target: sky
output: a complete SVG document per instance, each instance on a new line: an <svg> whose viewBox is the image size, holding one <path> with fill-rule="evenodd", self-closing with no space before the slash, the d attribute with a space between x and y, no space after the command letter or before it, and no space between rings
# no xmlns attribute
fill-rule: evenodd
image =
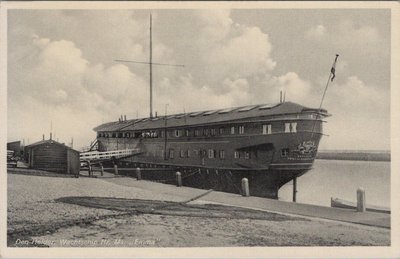
<svg viewBox="0 0 400 259"><path fill-rule="evenodd" d="M335 54L339 54L335 80L330 84L323 106L331 115L324 126L325 135L319 149L390 150L390 47L391 34L389 9L273 9L124 10L8 10L8 107L7 116L8 141L25 140L25 144L41 140L43 133L48 138L50 130L60 142L69 143L73 137L75 149L88 145L96 138L93 128L102 123L118 120L121 115L126 115L128 119L147 117L149 113L149 65L115 62L119 59L147 62L149 58L149 13L153 15L153 62L176 64L183 64L185 67L153 66L154 110L159 114L168 114L229 107L278 102L280 90L286 91L286 101L291 101L310 107L318 108L330 71Z"/></svg>

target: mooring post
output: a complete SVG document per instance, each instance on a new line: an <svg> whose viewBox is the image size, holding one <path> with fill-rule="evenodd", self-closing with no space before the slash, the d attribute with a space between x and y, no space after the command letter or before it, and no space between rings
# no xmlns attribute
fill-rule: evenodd
<svg viewBox="0 0 400 259"><path fill-rule="evenodd" d="M249 197L250 196L249 189L249 185L248 180L247 178L243 178L241 183L242 185L242 195L246 197Z"/></svg>
<svg viewBox="0 0 400 259"><path fill-rule="evenodd" d="M141 176L141 170L138 166L136 169L136 176L137 180L141 180L142 179Z"/></svg>
<svg viewBox="0 0 400 259"><path fill-rule="evenodd" d="M293 180L293 202L296 202L297 186L297 177L294 177Z"/></svg>
<svg viewBox="0 0 400 259"><path fill-rule="evenodd" d="M176 173L177 186L180 187L182 186L182 179L181 174L179 171L177 172Z"/></svg>
<svg viewBox="0 0 400 259"><path fill-rule="evenodd" d="M88 175L90 178L92 174L92 170L91 166L90 161L87 161L88 171Z"/></svg>
<svg viewBox="0 0 400 259"><path fill-rule="evenodd" d="M118 168L117 164L114 164L114 169L115 175L118 175Z"/></svg>
<svg viewBox="0 0 400 259"><path fill-rule="evenodd" d="M366 201L365 190L362 188L360 186L357 190L357 211L360 212L365 212L366 210Z"/></svg>
<svg viewBox="0 0 400 259"><path fill-rule="evenodd" d="M101 170L101 176L103 176L104 172L104 168L102 164L100 164Z"/></svg>

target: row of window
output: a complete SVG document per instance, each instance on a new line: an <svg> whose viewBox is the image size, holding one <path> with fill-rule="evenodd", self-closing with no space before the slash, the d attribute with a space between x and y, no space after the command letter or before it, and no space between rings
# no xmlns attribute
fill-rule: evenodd
<svg viewBox="0 0 400 259"><path fill-rule="evenodd" d="M222 160L226 158L225 154L225 150L221 150L209 149L208 151L206 150L193 150L194 154L203 158L207 157L210 159L218 159L216 158L222 159ZM234 158L237 159L242 158L246 159L250 159L251 157L251 153L249 152L245 152L235 151L234 154ZM180 150L178 153L180 158L189 158L193 155L192 154L191 150ZM173 149L169 149L168 154L169 159L174 159L175 157L175 150ZM165 157L165 151L161 149L161 157ZM147 155L150 156L152 152L148 152ZM154 156L156 156L156 153L154 153Z"/></svg>
<svg viewBox="0 0 400 259"><path fill-rule="evenodd" d="M140 131L132 133L127 132L123 133L122 132L116 133L105 133L99 132L97 137L120 138L160 138L158 137L164 138L165 134L165 130L161 130L157 131L146 131L140 132ZM212 128L205 128L201 130L199 129L193 129L193 137L204 136L216 136L218 131L218 135L224 135L226 129L222 127L218 129ZM174 129L174 135L176 138L183 137L187 137L191 136L191 129ZM293 122L289 123L284 123L284 133L297 133L297 122ZM230 129L230 133L231 135L235 134L237 129L239 135L245 134L245 127L246 126L242 125L237 127L233 126ZM267 135L272 134L272 124L263 124L262 127L262 134Z"/></svg>
<svg viewBox="0 0 400 259"><path fill-rule="evenodd" d="M210 159L214 159L218 158L221 159L225 159L225 150L221 150L209 149L208 152L205 150L194 150L195 155L199 155L202 157L207 157ZM247 159L251 159L251 152L246 151L242 152L239 151L235 151L233 155L234 159L238 159L242 158ZM192 154L190 150L180 150L179 155L180 158L190 158ZM281 157L287 157L289 153L289 148L285 148L280 150L281 152ZM173 149L169 149L169 153L168 155L169 159L174 159L175 157L175 150ZM161 157L165 156L164 150L161 150ZM147 155L150 155L150 152L148 152Z"/></svg>

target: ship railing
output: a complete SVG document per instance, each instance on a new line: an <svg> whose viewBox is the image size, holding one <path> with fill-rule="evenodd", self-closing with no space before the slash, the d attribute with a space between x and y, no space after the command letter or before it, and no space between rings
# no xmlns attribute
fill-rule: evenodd
<svg viewBox="0 0 400 259"><path fill-rule="evenodd" d="M124 150L104 151L103 152L99 151L94 151L84 152L80 154L80 160L83 161L98 160L102 160L114 158L119 158L128 156L133 155L139 152L139 149L124 149Z"/></svg>

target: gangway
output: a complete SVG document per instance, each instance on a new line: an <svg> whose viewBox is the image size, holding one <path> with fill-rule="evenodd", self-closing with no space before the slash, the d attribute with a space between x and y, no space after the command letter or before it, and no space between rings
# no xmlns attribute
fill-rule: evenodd
<svg viewBox="0 0 400 259"><path fill-rule="evenodd" d="M136 155L140 153L139 147L134 149L125 149L121 150L105 151L92 151L84 152L80 153L80 162L99 162L107 160L111 160L124 158Z"/></svg>

